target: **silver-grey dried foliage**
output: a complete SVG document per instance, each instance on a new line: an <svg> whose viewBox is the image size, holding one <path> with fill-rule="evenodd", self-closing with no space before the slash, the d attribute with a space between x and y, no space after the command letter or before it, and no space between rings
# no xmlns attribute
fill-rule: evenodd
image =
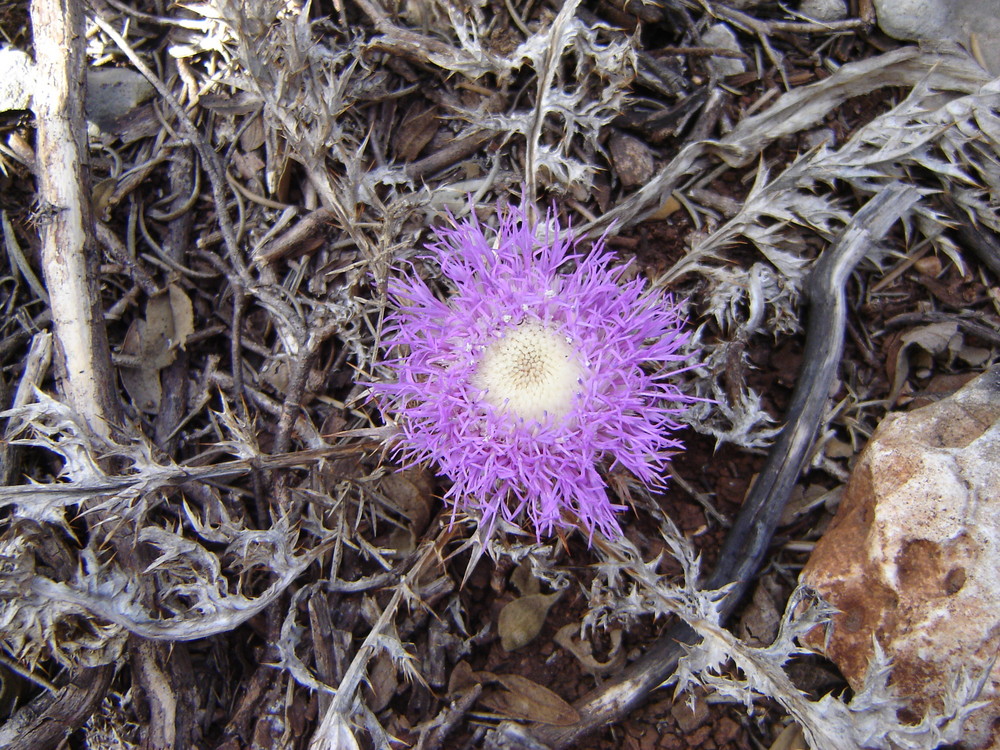
<svg viewBox="0 0 1000 750"><path fill-rule="evenodd" d="M862 689L847 701L830 694L813 701L792 682L785 668L794 658L813 653L799 644L801 636L827 623L834 610L801 587L792 592L775 641L767 647L750 646L721 625L718 605L725 591L701 591L697 584L701 577L701 563L688 541L668 519L661 519L661 534L667 552L684 571L680 581L660 573L662 556L646 561L632 543L621 539L596 567L598 574L588 591L589 609L581 624L582 635L595 628L608 629L615 625L627 626L643 618L661 619L671 614L681 618L703 639L697 645L688 647L673 677L663 687L674 686L676 700L684 700L685 692L700 686L716 697L742 704L752 713L756 701L767 698L777 701L803 728L810 747L820 750L863 750L901 748L928 750L962 739L962 725L970 713L986 705L977 700L990 669L973 665L957 679L943 706L929 711L918 723L907 724L898 717L908 702L890 684L891 666L876 642L875 655Z"/></svg>
<svg viewBox="0 0 1000 750"><path fill-rule="evenodd" d="M851 207L838 200L828 188L846 184L862 195L875 193L896 180L926 185L926 194L945 189L965 208L971 220L996 228L1000 170L1000 81L991 81L962 55L929 55L916 66L911 51L857 64L867 71L899 67L901 79L923 70L908 96L890 111L862 127L844 145L815 148L772 177L762 169L739 213L692 241L688 254L664 275L663 283L693 275L708 287L708 306L699 312L712 316L723 340L703 343L701 360L708 371L726 372L751 334L787 332L795 325L808 260L799 254L811 238L829 239L851 216ZM899 711L907 702L890 685L891 667L879 650L862 691L847 703L831 695L811 702L793 685L783 667L802 652L795 638L823 621L828 613L817 603L800 612L806 594L799 592L790 601L777 641L767 648L752 648L720 626L715 611L716 593L698 591L699 565L688 543L670 524L663 524L663 537L684 572L681 586L658 574L659 560L643 561L631 544L619 540L614 557L599 565L600 575L590 588L590 608L583 629L672 613L684 619L703 639L682 661L675 680L679 689L700 683L715 694L751 705L758 695L778 701L802 726L812 748L932 748L961 739L963 719L983 705L977 699L988 672L973 665L958 679L945 704L912 725L899 720ZM722 388L717 377L702 377L699 369L694 380L696 390L717 403L696 409L690 423L699 430L749 447L762 445L771 434L772 417L760 407L759 396L746 387L734 396ZM761 131L753 134L748 120L715 147L738 164L756 158L774 134L778 121L787 126L787 107L802 112L825 101L796 127L807 127L840 98L867 90L870 83L862 79L837 91L831 82L786 94L756 118ZM962 267L959 252L942 234L944 220L926 203L918 203L906 218L907 232L926 238ZM729 249L738 241L750 242L760 253L763 261L748 268L726 263ZM874 247L869 257L872 264L887 261L886 249ZM682 175L690 166L690 157L677 158ZM747 144L759 143L757 154Z"/></svg>
<svg viewBox="0 0 1000 750"><path fill-rule="evenodd" d="M874 663L867 685L852 701L806 699L790 682L784 667L802 652L795 639L828 613L800 592L793 597L774 645L752 649L719 625L720 592L700 591L701 566L690 540L662 518L662 545L682 575L664 576L661 557L647 560L627 538L592 547L595 563L587 585L561 546L511 531L502 542L470 530L464 519L407 553L379 547L358 532L362 516L381 528L400 523L378 491L378 474L327 482L316 460L289 505L274 505L268 529L251 528L236 489L222 481L246 476L268 459L256 445L256 429L225 402L204 434L226 462L189 466L162 460L140 436L98 440L66 406L41 393L34 404L2 415L14 425L13 444L41 450L62 464L60 475L0 488L0 507L10 508L10 524L0 543L0 640L11 655L29 665L51 660L72 668L118 660L127 634L182 641L230 631L271 604L322 554L324 581L293 587L282 619L274 667L323 697L313 749L360 747L354 734L368 734L376 747L389 747L389 737L360 690L377 655L387 654L403 680L424 680L413 646L401 634L401 621L422 611L427 572L444 553L437 543L459 534L474 554L530 561L532 572L549 591L576 587L588 603L580 634L678 615L705 639L682 660L677 689L698 684L749 707L760 695L776 700L803 726L814 748L932 748L956 738L963 716L975 709L979 675L971 673L950 692L948 705L915 726L900 722L886 663ZM290 159L306 170L308 199L335 215L336 236L322 252L272 268L229 256L227 272L277 331L271 359L303 362L332 338L364 373L375 359L386 275L396 262L413 257L428 220L506 195L546 188L585 203L594 197L594 176L602 168L600 132L628 104L636 61L635 38L579 19L575 0L533 22L520 42L506 47L490 39L487 3L403 2L392 16L368 0L358 0L375 31L318 30L291 3L221 0L184 4L184 21L170 27L169 52L179 59L215 61L212 74L193 66L206 90L226 95L213 113L218 148L228 148L259 120L266 162L255 192L271 195ZM703 433L756 450L766 447L778 426L740 374L752 336L784 337L797 331L804 283L816 253L846 225L866 197L899 180L950 193L971 219L999 231L1000 87L963 53L906 48L843 67L824 81L783 94L717 140L692 142L665 160L654 178L583 228L595 233L641 220L677 190L698 226L685 255L657 281L688 301L689 316L699 323L687 386L707 401L691 410L688 422ZM432 180L388 159L384 133L364 115L366 102L404 94L409 84L374 63L383 54L419 61L424 74L439 76L440 125L449 140L487 136L504 147L480 151L462 179ZM788 166L768 163L763 154L772 142L808 131L846 100L888 85L911 88L908 97L841 143L811 148ZM329 585L343 591L385 590L384 603L362 592L368 635L361 643L331 632L327 645L343 663L338 684L320 676L315 638L304 613ZM248 257L300 213L232 195ZM135 735L129 697L112 694L90 724L90 746L131 745ZM715 177L756 164L756 178L736 212L724 214L694 197ZM942 234L943 219L926 200L906 217L907 231L962 263L960 252ZM531 80L520 96L462 99L457 83L473 86L489 73L502 89L516 74ZM114 533L153 552L141 576L110 553L104 542ZM302 447L324 449L330 445L310 411L294 404L295 434ZM453 595L442 606L466 650L479 635ZM382 571L366 581L341 567L348 552ZM94 33L87 48L94 59L115 55L114 44ZM247 372L257 405L276 419L283 405L264 396ZM71 524L77 517L102 519L83 542ZM354 429L372 428L363 410L348 408ZM754 253L750 265L734 262L734 250ZM872 248L872 263L888 261L885 249ZM712 4L704 0L690 8L707 16Z"/></svg>
<svg viewBox="0 0 1000 750"><path fill-rule="evenodd" d="M227 513L220 497L200 508L190 496L176 508L184 511L170 515L154 512L177 499L177 489L202 477L248 474L252 462L239 459L220 472L220 467L189 467L154 461L149 444L139 440L126 444L96 437L69 408L39 391L36 403L0 414L13 424L11 445L45 450L62 460L62 472L50 482L0 487L0 506L12 507L11 527L20 533L6 533L0 545L0 584L4 602L0 623L0 639L11 653L31 665L50 657L68 666L107 664L117 659L128 632L160 640L193 640L232 630L269 605L315 558L304 551L300 531L289 519L278 517L268 530L251 529ZM114 534L145 545L154 555L144 570L135 572L109 551L107 534ZM77 548L72 516L98 514L102 522L88 534L87 544ZM26 549L43 548L43 560L63 558L65 565L38 566ZM107 474L98 463L110 460L123 466L118 474ZM250 591L232 581L255 580L258 590Z"/></svg>
<svg viewBox="0 0 1000 750"><path fill-rule="evenodd" d="M960 53L927 54L916 62L912 51L902 50L848 66L826 81L785 94L763 113L745 121L712 148L739 165L759 157L762 149L793 122L800 128L811 125L845 98L870 91L873 71L882 76L897 70L899 80L916 79L909 95L892 110L870 121L838 148L824 144L808 152L777 174L767 175L763 167L739 212L706 234L696 234L687 254L664 274L663 284L694 275L707 285L708 306L699 313L712 316L724 336L711 342L700 340L702 367L693 385L699 394L719 404L696 406L689 420L693 428L746 447L762 447L773 434L772 416L760 408L759 396L748 387L724 389L720 377L700 377L707 370L718 376L743 356L743 346L754 333L785 334L797 327L799 303L810 260L803 252L818 240L825 243L850 219L852 212L830 188L847 184L859 195L874 194L896 181L925 185L926 196L943 189L967 211L969 219L996 228L1000 142L1000 82L987 79L983 71ZM930 241L934 247L964 268L960 252L943 233L948 221L924 201L903 218L909 231ZM748 242L760 253L763 265L742 266L731 262L730 247ZM875 247L868 256L872 264L887 260L886 250ZM757 134L749 128L756 120ZM680 165L690 171L686 158Z"/></svg>
<svg viewBox="0 0 1000 750"><path fill-rule="evenodd" d="M508 72L519 69L528 61L537 79L535 100L531 109L487 115L486 124L508 139L515 133L524 137L526 144L524 171L529 191L539 177L543 185L551 182L580 199L586 198L596 170L594 155L600 148L598 140L601 130L615 118L624 106L626 88L634 75L635 57L627 38L601 43L597 35L604 27L587 24L575 15L580 0L571 0L564 4L553 20L526 40L504 61ZM582 145L589 158L583 161L572 154L574 145Z"/></svg>
<svg viewBox="0 0 1000 750"><path fill-rule="evenodd" d="M744 704L751 711L756 697L767 697L777 701L802 726L810 748L860 750L875 748L934 748L962 740L964 722L970 713L985 706L976 700L990 671L970 665L969 672L959 678L941 708L929 710L917 724L900 722L899 715L908 705L906 697L897 694L890 683L891 665L875 641L875 654L861 690L846 702L831 694L812 701L789 679L784 667L797 656L812 653L798 645L798 639L827 621L832 612L829 607L813 599L800 587L791 596L776 639L768 647L753 647L740 640L710 617L694 619L679 613L703 639L699 644L688 649L669 683L676 686L677 695L696 686L707 689L713 695Z"/></svg>

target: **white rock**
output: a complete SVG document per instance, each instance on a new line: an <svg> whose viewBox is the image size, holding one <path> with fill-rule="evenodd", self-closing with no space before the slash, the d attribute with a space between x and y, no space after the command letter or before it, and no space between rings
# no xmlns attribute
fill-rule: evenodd
<svg viewBox="0 0 1000 750"><path fill-rule="evenodd" d="M701 37L702 44L707 47L718 48L742 54L741 48L735 34L730 27L725 24L720 23L709 28ZM746 69L745 63L740 59L716 56L709 59L709 66L716 76L721 77L743 73Z"/></svg>
<svg viewBox="0 0 1000 750"><path fill-rule="evenodd" d="M100 68L88 68L87 78L86 113L88 119L103 129L111 126L117 118L122 116L152 96L154 89L145 77L135 71L124 68Z"/></svg>
<svg viewBox="0 0 1000 750"><path fill-rule="evenodd" d="M842 612L835 617L825 651L856 690L860 686L873 651L872 641L875 637L893 662L892 681L900 695L909 697L915 717L942 706L941 699L959 675L978 676L975 671L991 664L1000 649L1000 493L1000 366L996 366L948 399L909 413L889 416L882 422L856 464L834 521L815 549L801 577ZM1000 661L994 663L980 698L988 703L966 722L963 748L986 748L1000 745L992 725L1000 716ZM813 646L823 648L822 634L814 632Z"/></svg>
<svg viewBox="0 0 1000 750"><path fill-rule="evenodd" d="M994 74L1000 74L1000 0L873 0L879 26L884 33L897 39L917 41L956 42L969 49L975 49L983 64Z"/></svg>
<svg viewBox="0 0 1000 750"><path fill-rule="evenodd" d="M18 49L3 47L0 51L0 112L12 110L21 110L29 108L31 99L30 93L32 84L33 62L28 54Z"/></svg>
<svg viewBox="0 0 1000 750"><path fill-rule="evenodd" d="M926 40L941 39L941 34L950 27L950 0L873 0L879 27L886 34L894 38L904 40Z"/></svg>
<svg viewBox="0 0 1000 750"><path fill-rule="evenodd" d="M848 8L845 0L802 0L799 8L799 12L813 19L826 22L842 20L846 18L848 14Z"/></svg>
<svg viewBox="0 0 1000 750"><path fill-rule="evenodd" d="M134 71L122 68L88 68L87 76L86 112L89 119L103 127L151 97L154 92L152 85L142 76ZM21 50L0 46L0 111L30 109L34 75L34 64L29 55Z"/></svg>

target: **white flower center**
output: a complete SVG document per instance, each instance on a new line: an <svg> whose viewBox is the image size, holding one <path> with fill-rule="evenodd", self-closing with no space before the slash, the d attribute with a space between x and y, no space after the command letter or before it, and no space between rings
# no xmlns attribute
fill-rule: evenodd
<svg viewBox="0 0 1000 750"><path fill-rule="evenodd" d="M557 417L565 415L571 408L573 398L579 391L583 371L577 361L572 348L563 336L542 324L535 322L525 322L510 330L500 339L489 345L483 354L473 379L473 385L485 391L485 400L499 411L512 413L525 420L541 421L546 414Z"/></svg>

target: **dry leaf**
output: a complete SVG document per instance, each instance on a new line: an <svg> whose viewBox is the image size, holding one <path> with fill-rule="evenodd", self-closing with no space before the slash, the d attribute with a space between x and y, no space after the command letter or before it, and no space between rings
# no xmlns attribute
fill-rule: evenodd
<svg viewBox="0 0 1000 750"><path fill-rule="evenodd" d="M761 579L753 592L752 599L742 614L738 623L738 631L742 639L751 645L765 647L774 641L781 621L782 613L775 602L776 598L769 589L767 577Z"/></svg>
<svg viewBox="0 0 1000 750"><path fill-rule="evenodd" d="M971 367L979 367L985 365L992 355L992 351L989 349L965 345L961 347L957 354L960 360Z"/></svg>
<svg viewBox="0 0 1000 750"><path fill-rule="evenodd" d="M265 141L265 134L263 120L254 113L251 117L250 122L244 127L240 136L240 145L243 151L248 153L256 150L262 147Z"/></svg>
<svg viewBox="0 0 1000 750"><path fill-rule="evenodd" d="M501 637L501 644L505 650L512 651L523 647L535 639L543 627L548 611L559 597L561 592L548 595L536 594L517 598L505 605L499 615L497 627Z"/></svg>
<svg viewBox="0 0 1000 750"><path fill-rule="evenodd" d="M150 367L121 367L120 372L123 386L137 409L147 413L157 414L162 396L161 382L158 370ZM145 335L146 323L141 319L135 319L131 324L124 338L121 349L123 355L143 361L143 349L142 342Z"/></svg>
<svg viewBox="0 0 1000 750"><path fill-rule="evenodd" d="M173 327L172 346L176 348L185 348L187 340L195 331L193 306L188 295L182 288L175 284L171 284L167 287L173 320Z"/></svg>
<svg viewBox="0 0 1000 750"><path fill-rule="evenodd" d="M157 413L162 395L159 371L174 362L177 348L183 348L187 339L194 331L193 305L185 292L177 285L171 283L165 291L150 298L147 303L145 319L134 320L128 329L121 348L122 355L141 362L140 367L121 367L121 374L123 385L137 407L147 413Z"/></svg>
<svg viewBox="0 0 1000 750"><path fill-rule="evenodd" d="M540 581L533 575L531 563L529 558L525 558L514 570L511 575L510 580L511 584L515 586L520 594L523 596L535 595L540 593Z"/></svg>
<svg viewBox="0 0 1000 750"><path fill-rule="evenodd" d="M768 750L809 750L809 747L805 740L801 726L793 721L784 728Z"/></svg>
<svg viewBox="0 0 1000 750"><path fill-rule="evenodd" d="M618 629L610 630L611 648L606 662L599 662L594 658L591 645L588 641L575 638L575 634L578 630L578 625L568 624L558 631L555 637L555 642L570 652L588 672L596 676L604 676L620 670L625 664L625 656L622 646L622 631Z"/></svg>
<svg viewBox="0 0 1000 750"><path fill-rule="evenodd" d="M292 371L292 366L287 355L277 355L269 360L260 371L260 378L279 393L283 393L287 391Z"/></svg>
<svg viewBox="0 0 1000 750"><path fill-rule="evenodd" d="M433 138L439 129L438 112L436 107L423 108L414 104L406 113L401 122L393 143L397 157L400 161L407 162L414 161Z"/></svg>
<svg viewBox="0 0 1000 750"><path fill-rule="evenodd" d="M381 651L368 665L368 678L366 686L368 695L368 705L374 712L380 712L386 707L394 695L399 682L396 669L393 663L391 655L385 651Z"/></svg>
<svg viewBox="0 0 1000 750"><path fill-rule="evenodd" d="M145 366L154 369L162 369L174 361L176 348L184 348L187 338L194 332L193 307L185 292L175 284L171 284L165 292L149 298L146 308L146 326L140 341Z"/></svg>
<svg viewBox="0 0 1000 750"><path fill-rule="evenodd" d="M894 366L889 373L893 383L889 398L889 402L894 402L902 390L910 371L910 359L914 348L935 357L946 355L949 362L963 346L963 338L958 329L957 322L943 322L912 329L902 334L899 339L899 346L894 362ZM890 368L893 361L890 357Z"/></svg>
<svg viewBox="0 0 1000 750"><path fill-rule="evenodd" d="M489 673L477 673L482 677L499 682L506 689L484 694L480 701L482 705L510 718L559 726L569 726L580 721L579 713L569 704L552 691L528 679L518 675L500 675Z"/></svg>
<svg viewBox="0 0 1000 750"><path fill-rule="evenodd" d="M448 688L448 694L453 696L470 688L481 683L481 673L476 673L465 660L461 660L454 667L449 677Z"/></svg>
<svg viewBox="0 0 1000 750"><path fill-rule="evenodd" d="M425 470L406 470L385 475L379 482L379 488L387 500L404 516L410 521L410 530L418 537L426 527L431 517L433 501L431 478Z"/></svg>
<svg viewBox="0 0 1000 750"><path fill-rule="evenodd" d="M115 192L118 186L118 180L112 176L99 181L91 187L92 192L91 203L95 216L104 221L110 220L110 211Z"/></svg>

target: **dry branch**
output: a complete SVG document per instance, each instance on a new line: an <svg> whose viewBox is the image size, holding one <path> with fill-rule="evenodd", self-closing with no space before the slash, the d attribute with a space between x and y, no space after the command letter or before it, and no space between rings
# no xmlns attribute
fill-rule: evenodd
<svg viewBox="0 0 1000 750"><path fill-rule="evenodd" d="M86 130L83 114L84 29L82 4L70 1L33 0L31 10L35 55L35 81L32 105L36 118L36 141L37 215L42 242L41 255L43 276L49 296L62 391L96 435L108 436L111 425L120 423L119 403L114 388L110 355L98 290L88 186ZM111 665L81 669L61 696L37 713L23 709L11 721L11 743L5 746L41 749L58 745L67 733L85 721L103 697L115 670Z"/></svg>
<svg viewBox="0 0 1000 750"><path fill-rule="evenodd" d="M101 309L96 270L97 253L92 240L92 223L87 174L87 145L83 140L87 131L83 115L84 61L83 51L84 33L82 5L68 0L35 0L31 5L36 64L36 83L32 106L36 114L37 140L38 219L42 241L42 267L50 300L62 386L68 400L97 434L108 435L109 423L119 423L119 402L113 387L110 352Z"/></svg>

